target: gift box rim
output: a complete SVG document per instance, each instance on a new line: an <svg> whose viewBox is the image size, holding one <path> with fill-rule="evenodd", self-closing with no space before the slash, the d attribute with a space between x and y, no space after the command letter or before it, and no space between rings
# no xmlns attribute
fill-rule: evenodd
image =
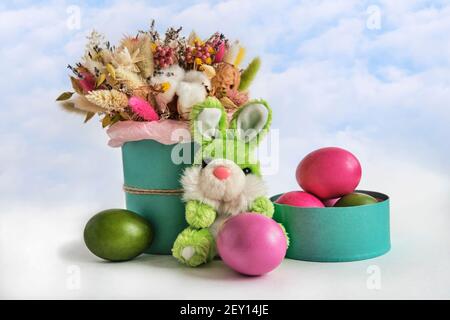
<svg viewBox="0 0 450 320"><path fill-rule="evenodd" d="M288 208L291 210L302 210L303 213L307 213L316 214L320 211L320 212L329 211L327 212L336 211L359 211L360 208L365 208L370 207L381 206L386 204L390 202L390 197L386 194L379 192L375 191L363 190L355 190L354 192L362 193L373 196L376 198L382 200L375 203L355 206L337 207L302 207L285 204L276 203L275 201L285 193L281 193L271 196L270 199L274 204L274 206L279 206L283 208Z"/></svg>

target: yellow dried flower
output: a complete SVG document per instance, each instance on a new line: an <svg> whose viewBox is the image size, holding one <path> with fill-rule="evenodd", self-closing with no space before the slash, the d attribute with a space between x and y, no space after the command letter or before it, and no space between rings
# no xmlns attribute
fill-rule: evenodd
<svg viewBox="0 0 450 320"><path fill-rule="evenodd" d="M169 82L165 82L161 84L161 89L165 92L169 90L171 86Z"/></svg>
<svg viewBox="0 0 450 320"><path fill-rule="evenodd" d="M125 47L127 48L130 53L134 53L139 47L140 46L139 41L139 39L133 36L127 36L123 38L120 44L119 51L120 51Z"/></svg>
<svg viewBox="0 0 450 320"><path fill-rule="evenodd" d="M194 41L194 44L203 45L204 45L204 41L203 41L198 37L196 37Z"/></svg>
<svg viewBox="0 0 450 320"><path fill-rule="evenodd" d="M206 76L210 79L212 79L216 74L215 68L210 65L205 65L204 63L199 69L204 72Z"/></svg>
<svg viewBox="0 0 450 320"><path fill-rule="evenodd" d="M140 39L139 54L140 58L137 63L136 63L140 71L141 76L145 79L146 79L153 75L154 71L153 52L151 48L152 47L152 43L149 37L150 36L145 36Z"/></svg>
<svg viewBox="0 0 450 320"><path fill-rule="evenodd" d="M195 58L195 63L198 65L202 65L203 63L202 59L198 58Z"/></svg>
<svg viewBox="0 0 450 320"><path fill-rule="evenodd" d="M115 70L116 79L123 84L130 90L138 89L146 84L140 75L134 72L127 70L123 68L120 67Z"/></svg>
<svg viewBox="0 0 450 320"><path fill-rule="evenodd" d="M246 51L244 47L240 47L238 52L234 61L234 64L237 68L239 66L244 58L245 54Z"/></svg>
<svg viewBox="0 0 450 320"><path fill-rule="evenodd" d="M105 109L101 107L96 104L89 101L86 96L81 95L77 94L73 99L74 107L78 109L78 110L82 110L88 113L101 113L106 111Z"/></svg>
<svg viewBox="0 0 450 320"><path fill-rule="evenodd" d="M103 84L106 79L106 75L103 73L101 74L100 74L98 78L96 80L96 88L97 88L101 85Z"/></svg>
<svg viewBox="0 0 450 320"><path fill-rule="evenodd" d="M127 107L128 103L128 99L127 95L114 89L112 90L96 90L92 91L87 95L85 96L88 101L108 111L124 111L125 107Z"/></svg>
<svg viewBox="0 0 450 320"><path fill-rule="evenodd" d="M110 64L107 64L106 67L106 69L111 77L111 78L115 80L116 79L116 75L114 67Z"/></svg>

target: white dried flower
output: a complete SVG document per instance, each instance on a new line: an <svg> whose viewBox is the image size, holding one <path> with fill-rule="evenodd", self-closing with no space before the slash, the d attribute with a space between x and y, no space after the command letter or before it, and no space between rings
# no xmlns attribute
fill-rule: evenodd
<svg viewBox="0 0 450 320"><path fill-rule="evenodd" d="M130 53L127 47L123 47L120 51L115 52L112 57L112 63L115 68L121 68L125 70L134 72L138 72L140 71L136 64L138 62L142 60L142 58L140 55L140 50L138 49L131 54Z"/></svg>

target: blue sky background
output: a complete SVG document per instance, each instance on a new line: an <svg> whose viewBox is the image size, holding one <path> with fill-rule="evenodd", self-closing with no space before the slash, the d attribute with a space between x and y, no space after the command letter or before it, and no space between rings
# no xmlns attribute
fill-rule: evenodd
<svg viewBox="0 0 450 320"><path fill-rule="evenodd" d="M409 198L424 204L431 195L448 212L450 136L450 1L352 1L272 1L265 1L23 1L5 1L0 4L0 82L1 94L0 115L2 122L0 129L0 202L5 210L37 210L44 213L47 208L69 208L92 211L123 205L120 150L107 147L107 135L96 120L84 125L82 117L62 112L53 100L61 92L70 89L66 65L76 63L83 52L86 35L94 28L116 43L122 36L146 28L154 17L161 32L168 26L184 26L186 34L193 28L203 37L219 29L231 39L238 38L246 45L249 58L258 54L263 59L263 67L251 90L251 96L266 98L274 110L273 128L279 129L281 136L279 170L266 178L272 194L296 188L294 174L296 165L305 154L319 147L335 145L349 149L361 159L364 173L361 187L385 192L396 198ZM67 28L67 8L72 5L80 6L81 24L79 29ZM372 17L368 9L372 5L380 12L380 28L368 28L367 21Z"/></svg>

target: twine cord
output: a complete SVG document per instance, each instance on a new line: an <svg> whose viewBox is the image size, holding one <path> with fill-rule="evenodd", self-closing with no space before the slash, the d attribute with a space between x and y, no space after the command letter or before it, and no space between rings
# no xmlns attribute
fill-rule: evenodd
<svg viewBox="0 0 450 320"><path fill-rule="evenodd" d="M132 187L124 185L123 189L126 193L140 195L179 195L183 193L183 189L147 189Z"/></svg>

